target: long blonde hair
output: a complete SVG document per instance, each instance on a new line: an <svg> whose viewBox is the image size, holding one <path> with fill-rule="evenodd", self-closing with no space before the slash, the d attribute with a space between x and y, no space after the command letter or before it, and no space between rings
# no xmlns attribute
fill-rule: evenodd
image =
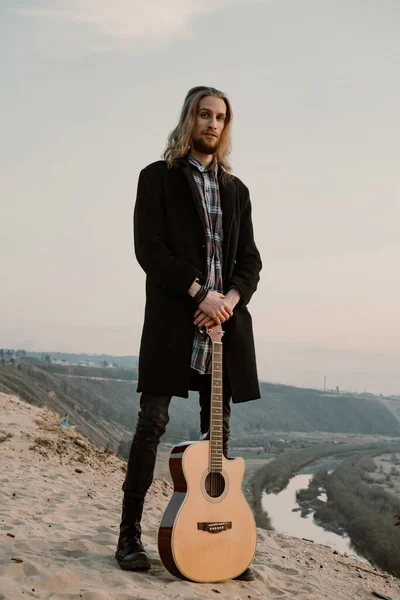
<svg viewBox="0 0 400 600"><path fill-rule="evenodd" d="M224 170L227 174L231 171L231 167L228 161L228 156L231 149L231 135L232 111L231 105L226 94L212 87L202 86L198 86L189 90L185 99L178 124L168 137L167 144L164 154L164 158L169 168L176 165L177 161L185 156L189 151L193 131L199 103L201 99L207 96L212 96L224 100L226 107L225 125L220 137L219 146L214 156L215 160Z"/></svg>

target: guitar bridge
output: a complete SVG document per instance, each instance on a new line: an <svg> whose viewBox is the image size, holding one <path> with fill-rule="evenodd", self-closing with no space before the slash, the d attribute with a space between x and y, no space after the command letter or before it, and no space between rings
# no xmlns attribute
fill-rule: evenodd
<svg viewBox="0 0 400 600"><path fill-rule="evenodd" d="M214 533L218 533L232 528L232 522L198 522L197 526L198 530L207 531L205 532Z"/></svg>

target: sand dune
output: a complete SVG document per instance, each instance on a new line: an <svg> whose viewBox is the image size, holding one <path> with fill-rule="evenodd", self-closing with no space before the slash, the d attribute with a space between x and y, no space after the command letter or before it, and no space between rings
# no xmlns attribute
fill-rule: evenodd
<svg viewBox="0 0 400 600"><path fill-rule="evenodd" d="M258 549L253 565L259 580L252 582L227 581L219 584L196 584L175 579L164 568L157 554L157 530L160 519L172 491L169 481L156 478L148 496L143 523L143 540L153 560L153 569L146 573L131 573L120 570L114 558L120 514L121 492L125 463L113 454L99 450L74 431L63 431L56 426L60 418L46 409L31 406L12 396L0 394L0 473L1 477L0 506L0 599L15 600L30 598L69 600L76 599L91 600L166 599L187 600L217 598L233 600L264 598L323 600L366 599L375 597L373 591L393 600L400 600L399 580L368 567L353 558L336 554L329 548L258 529Z"/></svg>

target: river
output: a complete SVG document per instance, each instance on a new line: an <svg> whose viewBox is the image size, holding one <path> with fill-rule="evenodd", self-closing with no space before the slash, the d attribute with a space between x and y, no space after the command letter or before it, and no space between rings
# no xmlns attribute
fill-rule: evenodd
<svg viewBox="0 0 400 600"><path fill-rule="evenodd" d="M273 527L276 531L293 537L310 539L317 543L327 545L341 553L346 553L355 556L364 562L368 562L365 558L359 555L353 547L349 538L341 536L333 532L325 530L315 522L312 513L305 517L301 517L301 511L292 509L300 509L296 499L296 491L307 488L312 477L312 473L305 473L303 472L291 478L286 488L277 494L270 494L264 493L262 499L262 505L264 510L268 513ZM321 494L320 499L325 500L325 494Z"/></svg>

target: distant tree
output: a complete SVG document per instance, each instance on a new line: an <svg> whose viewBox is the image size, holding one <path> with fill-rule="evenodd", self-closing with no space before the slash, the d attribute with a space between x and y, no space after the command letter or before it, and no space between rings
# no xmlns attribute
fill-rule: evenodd
<svg viewBox="0 0 400 600"><path fill-rule="evenodd" d="M0 359L4 359L4 350L2 347L0 350Z"/></svg>

